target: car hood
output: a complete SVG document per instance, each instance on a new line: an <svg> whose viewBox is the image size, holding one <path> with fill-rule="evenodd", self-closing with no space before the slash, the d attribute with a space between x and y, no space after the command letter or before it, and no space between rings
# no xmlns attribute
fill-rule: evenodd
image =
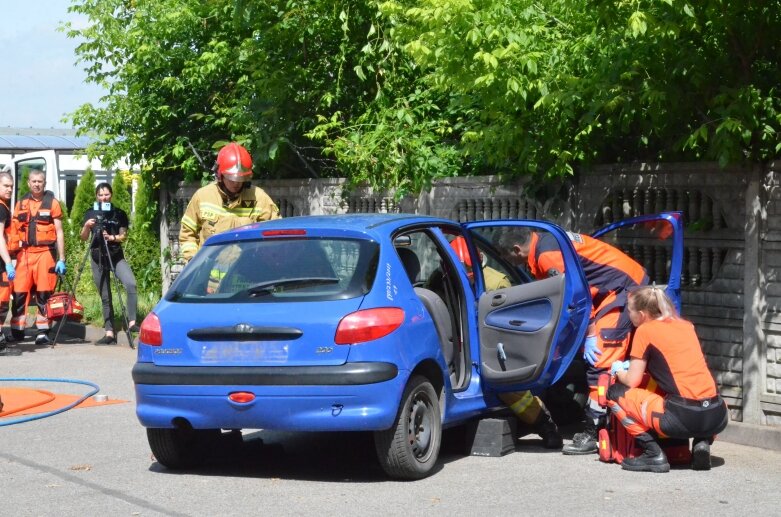
<svg viewBox="0 0 781 517"><path fill-rule="evenodd" d="M163 344L152 349L152 357L155 364L177 366L275 366L336 365L346 363L351 346L334 345L334 336L340 320L346 315L359 309L363 297L323 302L219 304L161 302L155 310L161 325Z"/></svg>

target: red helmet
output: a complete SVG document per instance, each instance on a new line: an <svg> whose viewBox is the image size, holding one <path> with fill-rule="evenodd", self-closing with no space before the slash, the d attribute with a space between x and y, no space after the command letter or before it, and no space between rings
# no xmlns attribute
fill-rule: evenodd
<svg viewBox="0 0 781 517"><path fill-rule="evenodd" d="M241 182L250 180L252 176L252 160L250 155L246 148L233 141L223 147L219 152L217 158L217 175L218 179L225 178L232 181Z"/></svg>

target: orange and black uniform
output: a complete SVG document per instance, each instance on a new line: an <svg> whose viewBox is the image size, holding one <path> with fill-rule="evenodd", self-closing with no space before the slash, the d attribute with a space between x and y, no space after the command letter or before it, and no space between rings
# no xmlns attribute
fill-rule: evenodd
<svg viewBox="0 0 781 517"><path fill-rule="evenodd" d="M641 359L647 361L646 372L651 376L651 382L647 388L632 388L617 382L608 389L608 406L631 435L638 436L650 430L654 431L662 438L709 438L724 430L728 422L728 412L726 404L718 393L716 384L708 368L693 326L686 320L669 318L665 320L651 320L640 325L635 333L630 354L632 359ZM652 390L654 382L659 388Z"/></svg>
<svg viewBox="0 0 781 517"><path fill-rule="evenodd" d="M649 277L642 266L620 250L604 242L586 235L567 232L576 252L590 288L592 300L591 320L595 325L598 349L602 352L595 365L586 364L587 382L590 388L590 403L586 413L595 418L604 412L597 402L597 390L599 375L610 369L614 360L625 360L633 327L626 310L628 290L649 283ZM531 274L539 279L563 273L565 268L559 246L552 234L539 234L534 231L531 235L528 263Z"/></svg>
<svg viewBox="0 0 781 517"><path fill-rule="evenodd" d="M11 328L22 332L26 327L26 315L30 292L35 291L38 310L35 326L40 330L50 329L50 321L46 315L46 303L56 287L57 278L54 271L56 254L57 233L54 221L62 218L62 210L60 204L51 191L45 191L41 200L37 201L29 193L16 203L13 215L11 237L15 241L10 246L19 250L17 255L16 276L13 287L14 295L12 310Z"/></svg>
<svg viewBox="0 0 781 517"><path fill-rule="evenodd" d="M6 319L8 313L11 293L12 289L12 284L8 279L5 269L5 262L0 258L0 271L2 271L2 275L0 275L0 328ZM8 205L0 198L0 221L4 226L3 237L7 246L9 242L9 237L11 230L11 211Z"/></svg>

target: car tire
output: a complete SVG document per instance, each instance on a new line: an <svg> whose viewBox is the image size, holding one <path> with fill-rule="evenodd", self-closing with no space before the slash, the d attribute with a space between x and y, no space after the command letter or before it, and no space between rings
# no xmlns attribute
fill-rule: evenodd
<svg viewBox="0 0 781 517"><path fill-rule="evenodd" d="M420 479L429 475L437 463L442 439L441 414L438 396L431 383L424 376L414 375L409 381L404 391L394 425L390 429L374 432L375 447L382 469L391 477L402 479Z"/></svg>
<svg viewBox="0 0 781 517"><path fill-rule="evenodd" d="M150 448L156 460L168 469L175 470L197 467L203 464L221 432L219 429L208 429L204 430L187 428L147 428L147 437Z"/></svg>

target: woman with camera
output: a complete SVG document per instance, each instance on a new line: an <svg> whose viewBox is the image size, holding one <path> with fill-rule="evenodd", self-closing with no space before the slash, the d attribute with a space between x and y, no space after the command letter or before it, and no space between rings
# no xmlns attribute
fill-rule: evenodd
<svg viewBox="0 0 781 517"><path fill-rule="evenodd" d="M137 298L136 281L132 271L124 256L121 245L127 238L129 222L126 212L119 208L111 205L113 191L110 184L104 182L97 185L95 207L85 213L80 238L85 241L91 237L90 254L93 279L101 297L104 322L105 336L96 342L97 345L110 345L116 343L113 325L114 315L110 284L110 273L114 273L124 286L127 294L128 330L132 332L138 332L139 328L136 324Z"/></svg>

